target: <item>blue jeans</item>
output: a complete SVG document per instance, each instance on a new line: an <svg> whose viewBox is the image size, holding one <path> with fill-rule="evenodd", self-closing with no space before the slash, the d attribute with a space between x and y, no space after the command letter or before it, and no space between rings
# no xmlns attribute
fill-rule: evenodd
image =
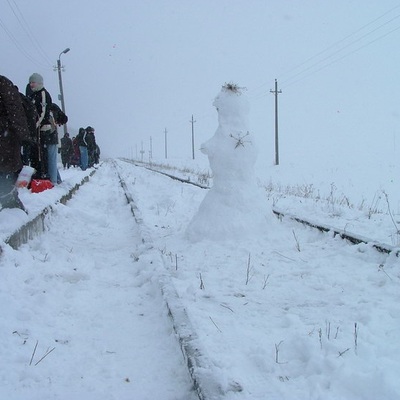
<svg viewBox="0 0 400 400"><path fill-rule="evenodd" d="M87 147L83 146L79 146L80 153L81 157L80 166L83 171L85 171L88 167L88 152Z"/></svg>
<svg viewBox="0 0 400 400"><path fill-rule="evenodd" d="M56 184L61 183L61 179L57 166L57 160L58 148L56 144L47 144L47 158L48 156L47 162L48 172L50 180L53 184L54 185L58 185Z"/></svg>

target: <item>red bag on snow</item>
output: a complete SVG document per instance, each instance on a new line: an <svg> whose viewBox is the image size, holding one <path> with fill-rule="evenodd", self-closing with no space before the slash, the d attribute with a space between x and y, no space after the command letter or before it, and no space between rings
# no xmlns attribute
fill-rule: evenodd
<svg viewBox="0 0 400 400"><path fill-rule="evenodd" d="M50 189L54 187L50 180L42 179L32 179L31 184L31 189L32 193L38 193L48 189Z"/></svg>

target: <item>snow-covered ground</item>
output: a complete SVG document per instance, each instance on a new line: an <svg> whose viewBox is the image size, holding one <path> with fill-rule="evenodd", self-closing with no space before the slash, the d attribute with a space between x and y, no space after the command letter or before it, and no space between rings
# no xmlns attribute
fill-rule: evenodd
<svg viewBox="0 0 400 400"><path fill-rule="evenodd" d="M0 340L2 361L0 398L14 399L29 398L68 399L72 397L90 399L188 399L194 396L186 368L160 293L160 280L172 282L189 316L206 369L202 376L205 383L216 385L216 396L225 399L397 399L400 394L398 375L400 352L397 341L400 324L399 262L395 255L381 254L367 245L354 245L286 219L281 222L271 214L266 217L265 233L232 240L189 242L185 236L186 229L208 191L122 161L117 161L117 168L135 202L138 225L134 221L119 184L119 179L111 162L106 162L66 205L57 204L46 219L46 232L16 250L4 244L0 261L1 281L1 300L3 307ZM329 213L329 204L288 195L278 200L300 215L312 213L314 220L322 216L333 225L349 223L344 217L363 222L369 229L358 233L374 237L392 224L387 214L379 214L383 220L378 224L363 211L336 204L336 213ZM57 194L79 182L86 173L76 170L61 171L65 182L57 188L35 195L22 189L21 196L29 212L28 217L19 210L1 210L0 221L7 220L10 232L32 216L41 205L53 203ZM279 192L265 192L269 209L275 205ZM184 164L195 172L199 164L188 160Z"/></svg>
<svg viewBox="0 0 400 400"><path fill-rule="evenodd" d="M20 196L29 214L16 210L0 211L1 254L0 263L0 299L3 309L0 330L0 349L3 366L0 373L0 397L8 399L158 399L191 400L197 397L186 365L196 366L190 372L202 399L251 400L261 399L392 400L400 398L400 349L397 342L400 329L400 276L398 255L399 237L399 174L389 161L378 167L371 162L355 164L310 160L261 169L256 163L256 140L247 128L247 104L239 88L227 84L213 102L219 114L219 124L214 136L201 147L209 162L170 160L173 167L152 161L150 166L123 160L106 160L68 203L57 201L94 171L62 170L63 184L37 195L20 188ZM46 208L45 232L16 249L6 243L8 237ZM352 245L336 236L301 224L286 216L280 221L272 211L276 210L364 237L368 243ZM210 190L176 180L153 170L184 176L189 182L199 182ZM393 247L389 255L373 248L375 240ZM185 356L195 355L195 360L182 357L179 344L187 345Z"/></svg>
<svg viewBox="0 0 400 400"><path fill-rule="evenodd" d="M394 399L400 394L400 388L396 380L399 351L395 338L400 328L400 315L397 305L400 297L398 259L393 255L382 255L367 245L350 245L346 242L289 220L280 221L270 215L263 235L246 236L236 241L201 241L194 244L185 240L185 229L205 194L205 190L173 181L162 183L168 178L139 169L131 177L131 187L139 209L164 259L165 266L169 272L199 336L199 347L205 350L212 374L218 377L224 398L231 399L288 399L297 398L320 399ZM291 209L301 214L304 210L302 202L292 196ZM331 216L331 222L338 224L340 215ZM364 213L354 210L353 216L360 219ZM374 232L374 221L363 218L371 224L370 234ZM165 184L169 186L165 193L159 188ZM315 209L319 211L319 203L315 203ZM273 201L271 196L269 202L271 209Z"/></svg>
<svg viewBox="0 0 400 400"><path fill-rule="evenodd" d="M179 348L158 287L147 266L152 260L145 254L138 260L134 254L141 246L141 237L113 168L105 164L79 191L65 206L60 203L52 206L53 210L46 219L46 232L15 251L10 246L4 246L0 264L2 317L0 327L0 349L2 364L0 375L0 399L13 399L128 399L194 399L190 377ZM36 194L21 189L21 196L29 212L27 217L21 210L1 210L0 215L17 224L19 220L29 219L40 205L53 203L54 197L88 174L75 169L62 172L65 181L57 188Z"/></svg>

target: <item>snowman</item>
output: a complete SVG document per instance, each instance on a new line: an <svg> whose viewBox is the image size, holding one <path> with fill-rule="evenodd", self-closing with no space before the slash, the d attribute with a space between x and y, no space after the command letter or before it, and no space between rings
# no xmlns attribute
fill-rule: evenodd
<svg viewBox="0 0 400 400"><path fill-rule="evenodd" d="M217 108L219 124L214 136L201 146L201 151L208 156L213 178L213 185L201 203L198 211L193 217L186 230L186 236L190 241L195 242L205 239L214 240L241 239L267 230L267 223L266 216L268 212L265 197L258 186L254 171L257 153L254 136L249 129L248 119L249 111L249 105L244 93L244 89L239 87L235 84L230 83L224 85L212 104Z"/></svg>

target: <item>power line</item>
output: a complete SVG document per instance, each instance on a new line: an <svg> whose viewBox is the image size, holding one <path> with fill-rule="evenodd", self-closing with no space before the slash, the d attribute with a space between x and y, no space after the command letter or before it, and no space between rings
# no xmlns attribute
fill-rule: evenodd
<svg viewBox="0 0 400 400"><path fill-rule="evenodd" d="M350 34L329 46L288 71L280 75L279 78L289 75L281 84L282 86L286 87L298 82L335 63L350 55L387 36L400 28L399 26L359 47L323 65L319 68L310 72L301 78L295 79L297 77L311 70L320 64L325 62L330 59L331 59L351 46L357 43L386 26L395 20L400 17L400 15L397 15L373 29L370 30L358 38L340 48L324 58L318 61L294 74L290 75L290 72L295 71L304 66L311 61L316 59L323 54L327 53L339 45L357 34L392 12L394 10L400 7L400 3L379 16L356 30ZM267 96L267 91L252 96L253 99L258 99ZM269 84L265 83L252 90L259 90Z"/></svg>
<svg viewBox="0 0 400 400"><path fill-rule="evenodd" d="M284 85L291 80L296 77L310 70L316 66L332 58L336 55L340 53L344 50L357 43L364 39L366 37L372 34L378 30L382 28L394 20L400 17L398 14L397 16L388 21L374 29L368 32L359 38L340 48L328 56L318 61L306 68L283 81L281 85ZM356 49L350 52L345 55L334 61L329 63L317 70L318 71L326 67L339 60L340 60L353 53L384 37L400 28L398 27L388 33L379 37Z"/></svg>
<svg viewBox="0 0 400 400"><path fill-rule="evenodd" d="M22 47L18 41L14 36L8 29L0 17L0 25L3 29L7 35L17 48L28 60L37 65L41 67L45 66L33 58L30 54L26 52L26 50Z"/></svg>
<svg viewBox="0 0 400 400"><path fill-rule="evenodd" d="M4 31L7 35L11 41L24 57L41 68L48 68L51 63L41 47L37 40L35 38L36 44L32 38L34 38L33 34L29 33L27 26L28 25L21 12L15 2L14 3L21 16L20 18L17 14L15 10L9 0L7 2L17 21L29 38L32 44L39 50L36 54L41 56L42 60L39 60L36 58L29 52L26 49L14 35L7 27L4 21L0 19L0 26ZM22 23L21 18L26 22Z"/></svg>
<svg viewBox="0 0 400 400"><path fill-rule="evenodd" d="M343 59L360 50L377 41L400 29L400 25L392 30L369 42L347 53L325 65L321 66L319 69L315 70L309 74L299 79L289 83L284 87L287 87L296 83L318 72Z"/></svg>
<svg viewBox="0 0 400 400"><path fill-rule="evenodd" d="M355 31L336 42L314 55L307 59L303 62L277 77L280 78L283 76L287 75L311 61L323 54L334 48L341 43L345 42L345 41L363 30L374 23L382 18L394 10L400 7L400 4L399 4L384 13L366 24L359 28ZM379 26L374 30L369 32L363 36L359 39L357 41L366 36L386 25L395 19L399 17L399 15ZM347 47L349 46L344 46Z"/></svg>
<svg viewBox="0 0 400 400"><path fill-rule="evenodd" d="M7 0L7 2L9 6L17 20L19 24L25 32L29 38L31 42L37 49L38 50L49 65L52 65L52 63L47 55L41 46L39 41L36 38L30 28L28 23L24 17L23 13L22 13L17 4L14 0L13 1L15 8L18 12L20 16L21 17L18 16L9 0ZM22 18L23 22L21 20Z"/></svg>

